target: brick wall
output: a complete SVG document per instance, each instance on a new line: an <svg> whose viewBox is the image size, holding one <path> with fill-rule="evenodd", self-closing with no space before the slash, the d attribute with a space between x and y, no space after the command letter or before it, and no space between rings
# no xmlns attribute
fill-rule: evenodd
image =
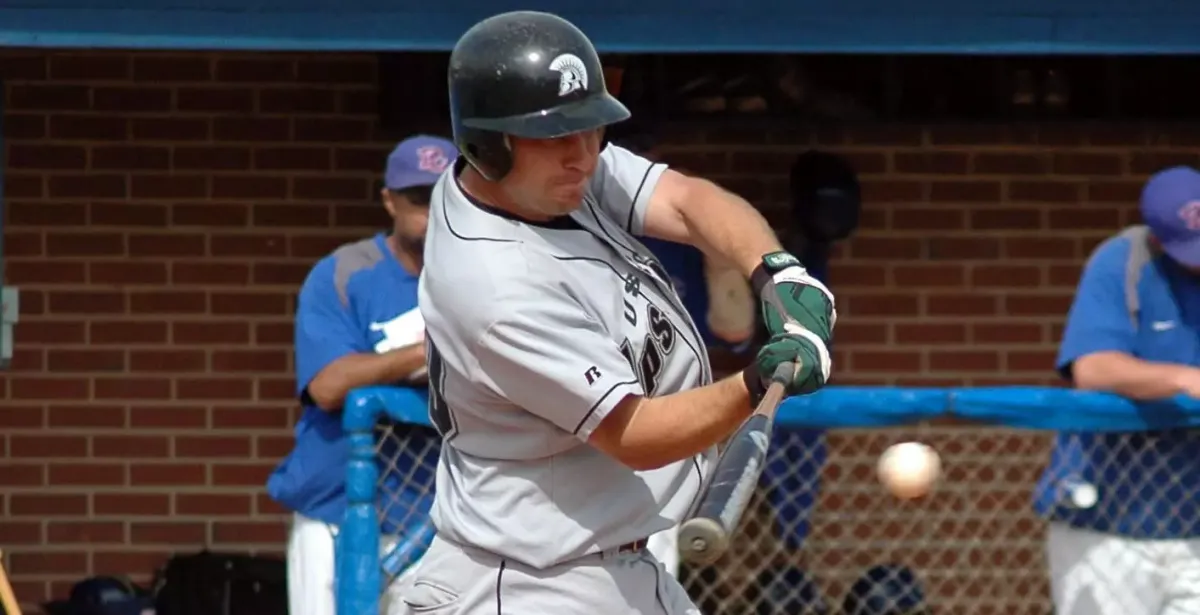
<svg viewBox="0 0 1200 615"><path fill-rule="evenodd" d="M267 473L290 446L289 426L295 418L290 367L292 297L309 264L338 244L383 226L372 188L388 146L374 124L374 73L372 56L8 52L0 53L4 90L6 283L22 287L22 314L13 369L0 377L0 544L19 595L27 602L61 594L85 573L147 573L170 552L201 547L278 551L285 533L285 518L260 490ZM853 130L715 130L677 135L672 155L689 168L712 174L767 207L784 201L788 156L815 145L846 153L863 173L868 203L860 236L842 249L832 273L841 308L837 364L840 382L905 384L1050 382L1053 345L1081 261L1095 242L1131 219L1141 176L1167 161L1196 159L1197 132L1126 127L913 127Z"/></svg>

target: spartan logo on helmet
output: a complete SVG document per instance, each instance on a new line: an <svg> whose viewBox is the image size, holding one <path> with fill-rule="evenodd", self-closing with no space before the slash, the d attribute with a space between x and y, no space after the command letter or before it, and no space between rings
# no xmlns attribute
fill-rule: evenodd
<svg viewBox="0 0 1200 615"><path fill-rule="evenodd" d="M550 62L549 69L560 73L559 96L564 96L578 90L586 90L588 86L588 75L583 61L578 57L572 54L566 53L558 56Z"/></svg>

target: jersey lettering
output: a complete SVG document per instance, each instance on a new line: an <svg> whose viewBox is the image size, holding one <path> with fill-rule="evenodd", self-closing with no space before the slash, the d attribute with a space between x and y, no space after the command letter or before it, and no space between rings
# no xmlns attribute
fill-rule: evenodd
<svg viewBox="0 0 1200 615"><path fill-rule="evenodd" d="M430 419L435 428L444 439L449 440L457 433L457 425L450 408L445 399L444 394L445 376L444 361L437 348L432 341L427 339L427 371L429 398L429 407Z"/></svg>
<svg viewBox="0 0 1200 615"><path fill-rule="evenodd" d="M636 356L632 343L627 337L620 346L620 351L629 363L647 396L654 395L659 385L659 380L668 355L674 350L676 343L676 331L665 313L652 304L647 304L647 312L650 330L645 336L640 356ZM634 313L627 309L626 315ZM626 302L626 308L632 307Z"/></svg>
<svg viewBox="0 0 1200 615"><path fill-rule="evenodd" d="M673 351L676 340L676 330L665 313L652 304L648 304L647 308L649 324L649 332L655 344L661 351L663 355L668 355Z"/></svg>

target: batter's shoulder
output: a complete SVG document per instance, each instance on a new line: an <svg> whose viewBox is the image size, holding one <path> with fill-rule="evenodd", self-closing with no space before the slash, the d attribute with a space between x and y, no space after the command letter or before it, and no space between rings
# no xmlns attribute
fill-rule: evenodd
<svg viewBox="0 0 1200 615"><path fill-rule="evenodd" d="M430 308L448 317L452 314L454 318L473 327L483 326L505 316L509 311L527 309L531 301L548 295L550 290L571 283L559 262L549 254L526 243L514 242L493 245L486 255L450 265L442 262L436 264L427 262L423 275L425 297Z"/></svg>

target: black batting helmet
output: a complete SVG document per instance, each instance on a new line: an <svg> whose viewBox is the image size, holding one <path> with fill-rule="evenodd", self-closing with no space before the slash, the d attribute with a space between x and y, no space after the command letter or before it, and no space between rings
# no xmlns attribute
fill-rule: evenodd
<svg viewBox="0 0 1200 615"><path fill-rule="evenodd" d="M494 16L477 23L458 40L451 54L448 74L450 106L454 140L461 154L485 177L494 181L501 179L512 169L512 155L507 136L548 139L597 128L627 119L630 115L628 109L607 91L602 66L595 48L583 32L563 18L545 12L515 11Z"/></svg>

